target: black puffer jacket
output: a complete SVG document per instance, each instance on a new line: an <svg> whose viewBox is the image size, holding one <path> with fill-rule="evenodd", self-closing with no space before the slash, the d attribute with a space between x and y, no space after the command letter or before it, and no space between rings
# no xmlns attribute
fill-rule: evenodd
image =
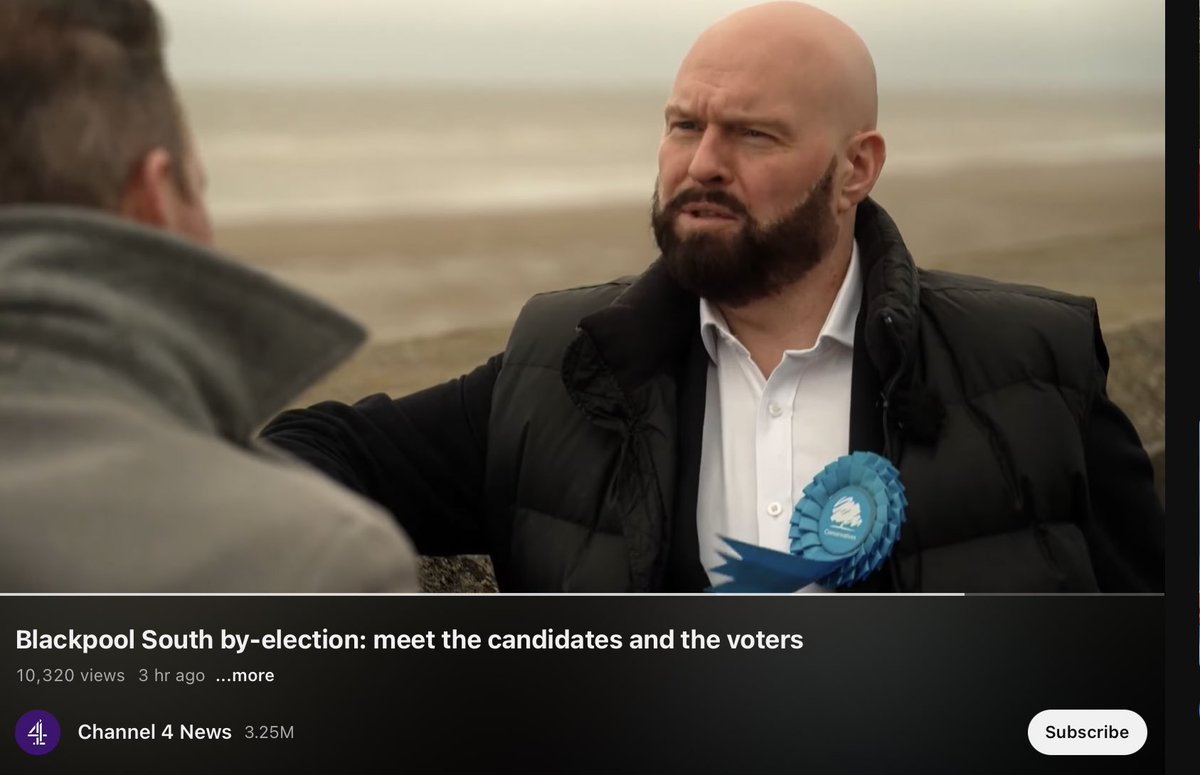
<svg viewBox="0 0 1200 775"><path fill-rule="evenodd" d="M695 520L707 359L699 334L697 300L672 282L658 263L634 280L538 295L522 310L504 354L459 380L397 400L375 395L352 407L330 402L281 416L264 435L392 510L424 553L489 552L502 589L517 591L642 591L701 590L708 582L699 564ZM859 590L1030 592L1154 591L1163 589L1164 515L1154 493L1151 466L1129 421L1104 395L1107 362L1094 302L1066 294L917 269L888 214L869 200L860 205L856 233L865 276L864 300L856 329L849 449L880 452L897 464L909 499L908 517L889 566L855 587Z"/></svg>

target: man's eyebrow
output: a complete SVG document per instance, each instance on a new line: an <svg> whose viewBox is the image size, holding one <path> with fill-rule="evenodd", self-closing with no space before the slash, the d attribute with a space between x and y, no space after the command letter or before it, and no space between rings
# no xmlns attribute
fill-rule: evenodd
<svg viewBox="0 0 1200 775"><path fill-rule="evenodd" d="M792 132L791 128L782 120L746 113L730 112L720 118L719 123L727 126L740 127L752 127L761 128L782 136L790 136ZM693 118L692 113L680 106L671 104L666 107L664 113L665 119L678 118Z"/></svg>
<svg viewBox="0 0 1200 775"><path fill-rule="evenodd" d="M765 129L777 134L786 135L791 134L791 130L785 122L778 119L750 114L742 114L734 113L727 116L723 122L732 126L743 127L752 127Z"/></svg>

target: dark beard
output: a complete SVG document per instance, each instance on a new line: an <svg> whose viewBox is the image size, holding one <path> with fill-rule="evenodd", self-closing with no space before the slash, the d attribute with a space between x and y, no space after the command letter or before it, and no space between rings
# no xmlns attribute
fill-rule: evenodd
<svg viewBox="0 0 1200 775"><path fill-rule="evenodd" d="M652 207L652 227L668 273L680 285L715 304L736 307L775 295L804 277L832 248L838 236L837 224L831 206L833 176L836 166L836 157L803 202L776 222L764 225L750 218L744 205L733 196L721 190L695 189L683 192L661 209L656 184ZM745 220L743 225L735 235L695 233L682 240L673 226L685 205L706 201L725 208Z"/></svg>

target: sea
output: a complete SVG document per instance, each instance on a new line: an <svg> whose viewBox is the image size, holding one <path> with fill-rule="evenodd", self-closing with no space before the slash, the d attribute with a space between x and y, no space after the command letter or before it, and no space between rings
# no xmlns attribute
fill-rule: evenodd
<svg viewBox="0 0 1200 775"><path fill-rule="evenodd" d="M496 88L353 85L185 85L179 90L210 180L210 207L221 224L304 219L539 210L647 202L654 182L666 91L642 88ZM896 91L880 94L879 128L888 144L887 176L930 175L988 167L1013 167L1161 158L1165 149L1162 92L993 92Z"/></svg>

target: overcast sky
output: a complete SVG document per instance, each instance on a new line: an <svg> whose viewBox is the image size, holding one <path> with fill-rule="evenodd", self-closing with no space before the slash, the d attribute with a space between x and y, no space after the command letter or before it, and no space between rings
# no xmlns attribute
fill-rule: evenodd
<svg viewBox="0 0 1200 775"><path fill-rule="evenodd" d="M169 28L168 58L180 83L260 81L330 82L357 81L412 83L589 83L667 86L695 35L726 13L753 3L716 0L454 0L450 2L396 0L156 0ZM1072 87L1161 89L1164 77L1164 6L1152 0L827 0L816 4L850 23L874 53L882 88L915 86Z"/></svg>

